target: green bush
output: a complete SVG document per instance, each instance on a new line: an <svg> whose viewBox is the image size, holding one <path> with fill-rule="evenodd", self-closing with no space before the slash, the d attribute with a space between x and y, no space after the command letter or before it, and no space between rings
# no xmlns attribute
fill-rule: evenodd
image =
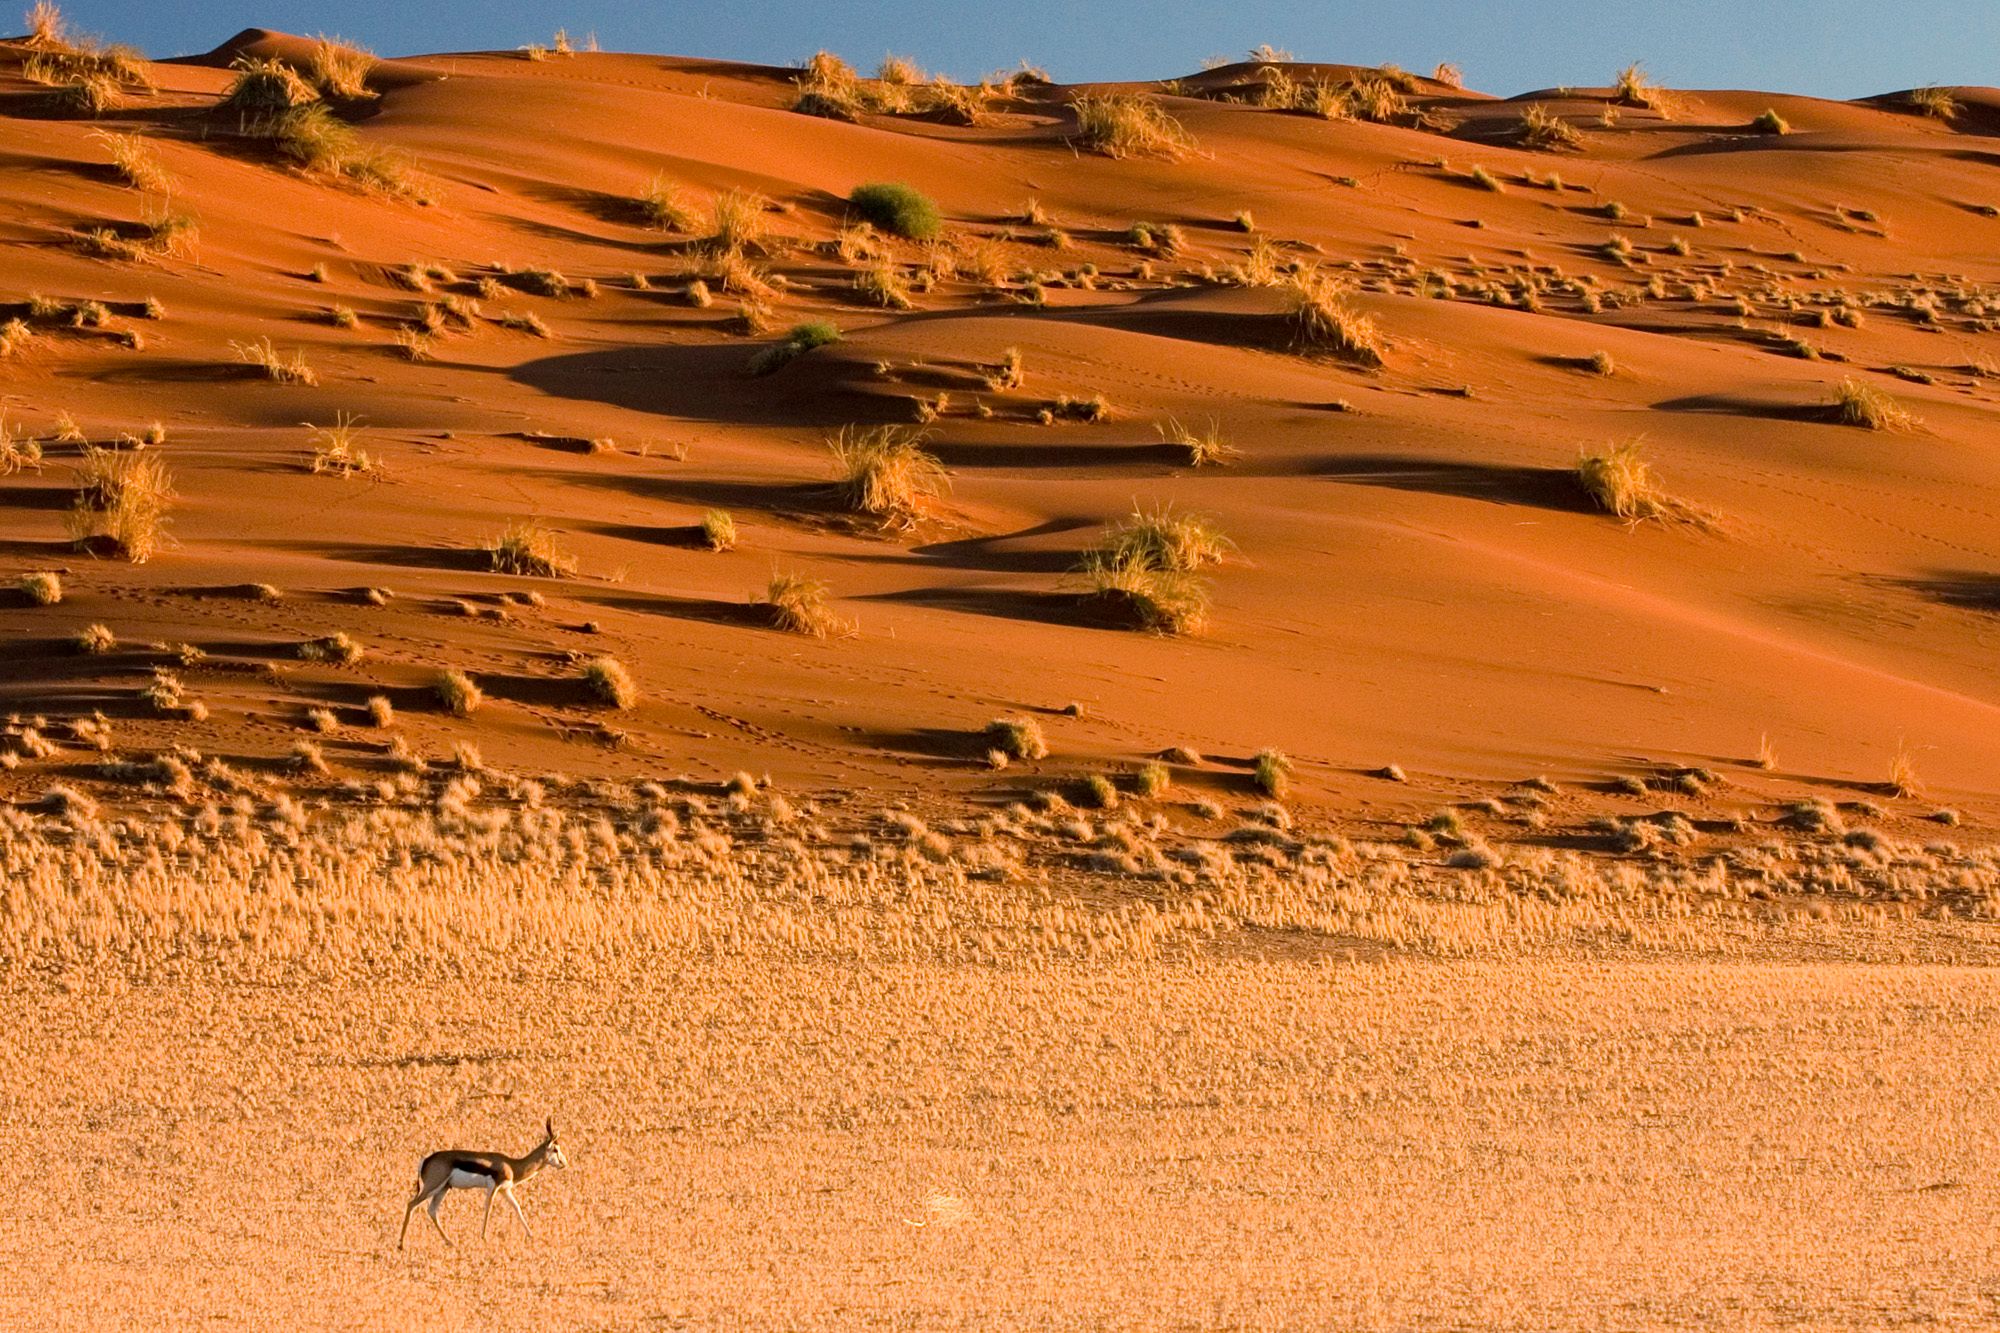
<svg viewBox="0 0 2000 1333"><path fill-rule="evenodd" d="M913 240L923 241L935 238L941 230L941 216L935 203L911 187L898 183L875 183L859 186L850 194L848 202L860 215L882 231Z"/></svg>

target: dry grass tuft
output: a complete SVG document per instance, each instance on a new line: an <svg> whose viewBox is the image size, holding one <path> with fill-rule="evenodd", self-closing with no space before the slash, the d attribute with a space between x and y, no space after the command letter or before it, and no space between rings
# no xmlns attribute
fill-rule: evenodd
<svg viewBox="0 0 2000 1333"><path fill-rule="evenodd" d="M928 433L921 428L892 426L870 427L846 426L826 439L833 456L841 501L850 511L872 517L891 527L908 527L922 516L926 502L948 489L948 475L940 461L923 446Z"/></svg>
<svg viewBox="0 0 2000 1333"><path fill-rule="evenodd" d="M1183 127L1153 98L1131 94L1080 98L1073 105L1078 124L1076 139L1089 149L1116 159L1137 156L1176 158L1193 147L1193 141Z"/></svg>
<svg viewBox="0 0 2000 1333"><path fill-rule="evenodd" d="M1275 800L1282 799L1286 792L1293 766L1291 760L1283 751L1273 748L1264 748L1253 759L1252 782L1256 789Z"/></svg>
<svg viewBox="0 0 2000 1333"><path fill-rule="evenodd" d="M1576 476L1586 496L1603 511L1630 523L1661 521L1701 522L1699 512L1689 505L1668 495L1656 482L1637 441L1615 446L1601 453L1581 455L1576 465Z"/></svg>
<svg viewBox="0 0 2000 1333"><path fill-rule="evenodd" d="M1833 417L1839 424L1877 431L1904 431L1915 425L1915 418L1885 393L1850 378L1841 381L1835 388L1832 410Z"/></svg>
<svg viewBox="0 0 2000 1333"><path fill-rule="evenodd" d="M455 669L447 669L437 673L432 682L432 691L441 706L452 716L462 718L470 717L484 702L483 692L468 675Z"/></svg>
<svg viewBox="0 0 2000 1333"><path fill-rule="evenodd" d="M1941 87L1930 85L1915 89L1906 95L1906 104L1924 116L1942 121L1949 122L1956 118L1962 106L1952 93Z"/></svg>
<svg viewBox="0 0 2000 1333"><path fill-rule="evenodd" d="M1344 302L1344 284L1319 268L1305 268L1288 275L1283 285L1290 308L1296 342L1303 348L1330 353L1338 358L1368 368L1380 368L1385 362L1383 341L1372 319L1353 310Z"/></svg>
<svg viewBox="0 0 2000 1333"><path fill-rule="evenodd" d="M1046 739L1038 722L1031 718L1021 717L1007 717L990 721L980 734L985 749L1000 753L1012 760L1034 761L1047 757L1050 752Z"/></svg>
<svg viewBox="0 0 2000 1333"><path fill-rule="evenodd" d="M575 573L577 559L561 547L554 532L538 520L526 520L511 525L486 548L492 569L496 572L526 577L563 578Z"/></svg>
<svg viewBox="0 0 2000 1333"><path fill-rule="evenodd" d="M1661 91L1646 78L1643 68L1638 62L1626 67L1619 72L1612 91L1611 100L1616 105L1645 109L1659 110L1662 104Z"/></svg>
<svg viewBox="0 0 2000 1333"><path fill-rule="evenodd" d="M32 604L43 607L57 605L62 601L63 589L60 575L51 571L35 571L19 576L16 587Z"/></svg>
<svg viewBox="0 0 2000 1333"><path fill-rule="evenodd" d="M710 550L720 552L734 550L738 540L737 529L730 512L720 509L711 509L703 514L700 525L703 543Z"/></svg>
<svg viewBox="0 0 2000 1333"><path fill-rule="evenodd" d="M834 613L828 605L828 584L794 572L774 572L765 591L759 600L768 607L773 626L782 631L820 639L852 632L852 626Z"/></svg>
<svg viewBox="0 0 2000 1333"><path fill-rule="evenodd" d="M168 511L174 498L171 476L160 456L154 453L118 453L86 445L75 471L77 494L67 522L73 542L84 549L108 551L133 563L144 563L157 551L164 539Z"/></svg>
<svg viewBox="0 0 2000 1333"><path fill-rule="evenodd" d="M359 475L370 475L377 471L378 464L359 444L358 419L345 412L339 412L334 425L327 427L314 427L307 423L312 432L310 469L314 474L329 473L344 478Z"/></svg>
<svg viewBox="0 0 2000 1333"><path fill-rule="evenodd" d="M656 174L638 200L640 211L649 225L663 231L691 233L697 224L697 218L680 193L664 176Z"/></svg>
<svg viewBox="0 0 2000 1333"><path fill-rule="evenodd" d="M265 378L277 383L301 385L310 387L318 385L318 377L305 360L303 352L294 352L287 356L276 349L267 335L257 341L249 343L231 342L230 346L242 361L257 368Z"/></svg>
<svg viewBox="0 0 2000 1333"><path fill-rule="evenodd" d="M768 204L764 197L751 191L731 190L717 197L712 204L709 229L702 243L705 251L713 255L741 255L764 248L769 233Z"/></svg>
<svg viewBox="0 0 2000 1333"><path fill-rule="evenodd" d="M1165 424L1155 424L1155 429L1163 443L1182 452L1188 465L1198 467L1225 463L1241 452L1224 441L1219 422L1211 417L1204 428L1197 430L1184 425L1176 418L1169 418Z"/></svg>
<svg viewBox="0 0 2000 1333"><path fill-rule="evenodd" d="M592 698L600 703L619 710L629 710L639 702L640 691L627 668L614 656L604 655L589 660L581 668L581 679Z"/></svg>
<svg viewBox="0 0 2000 1333"><path fill-rule="evenodd" d="M1235 545L1205 517L1174 513L1170 507L1147 512L1135 510L1126 520L1109 530L1096 549L1097 553L1112 560L1136 560L1165 571L1189 573L1223 560Z"/></svg>
<svg viewBox="0 0 2000 1333"><path fill-rule="evenodd" d="M1522 114L1517 127L1517 137L1522 146L1531 150L1552 151L1580 147L1581 135L1573 125L1539 104L1531 104Z"/></svg>
<svg viewBox="0 0 2000 1333"><path fill-rule="evenodd" d="M1086 557L1080 571L1089 601L1102 608L1113 621L1169 636L1196 634L1206 626L1209 602L1206 584L1191 574L1159 568L1149 560L1138 554L1114 555L1094 551Z"/></svg>
<svg viewBox="0 0 2000 1333"><path fill-rule="evenodd" d="M104 147L110 159L113 172L127 184L137 189L164 192L171 188L172 180L142 136L134 133L115 133L99 131L93 135Z"/></svg>

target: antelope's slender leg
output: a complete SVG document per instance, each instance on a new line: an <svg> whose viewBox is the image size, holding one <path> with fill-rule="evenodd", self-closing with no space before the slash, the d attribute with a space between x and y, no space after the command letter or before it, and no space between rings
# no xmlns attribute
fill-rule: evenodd
<svg viewBox="0 0 2000 1333"><path fill-rule="evenodd" d="M500 1188L496 1185L488 1187L488 1195L482 1220L481 1237L482 1243L486 1238L495 1196Z"/></svg>
<svg viewBox="0 0 2000 1333"><path fill-rule="evenodd" d="M427 1212L435 1228L440 1236L448 1246L453 1244L448 1235L444 1232L439 1219L439 1209L447 1189L441 1185L432 1195Z"/></svg>
<svg viewBox="0 0 2000 1333"><path fill-rule="evenodd" d="M519 1219L525 1233L531 1242L533 1239L532 1232L526 1221L515 1194L511 1186L506 1186L505 1191L508 1199Z"/></svg>

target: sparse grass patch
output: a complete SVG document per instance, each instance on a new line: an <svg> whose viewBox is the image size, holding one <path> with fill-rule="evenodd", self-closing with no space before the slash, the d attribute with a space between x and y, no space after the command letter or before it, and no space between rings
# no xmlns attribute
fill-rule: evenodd
<svg viewBox="0 0 2000 1333"><path fill-rule="evenodd" d="M344 412L339 412L334 425L327 427L314 427L307 423L312 431L310 469L314 474L327 473L342 477L373 474L377 469L377 463L359 444L358 419Z"/></svg>
<svg viewBox="0 0 2000 1333"><path fill-rule="evenodd" d="M762 247L769 231L766 200L759 194L732 189L717 197L712 204L709 229L702 246L710 254L725 255L742 254Z"/></svg>
<svg viewBox="0 0 2000 1333"><path fill-rule="evenodd" d="M1131 94L1080 98L1072 105L1078 121L1077 138L1085 147L1115 159L1137 156L1177 157L1193 147L1193 140L1180 123L1153 98Z"/></svg>
<svg viewBox="0 0 2000 1333"><path fill-rule="evenodd" d="M734 549L738 539L736 526L730 512L720 509L710 509L703 514L700 525L703 542L711 551L726 552Z"/></svg>
<svg viewBox="0 0 2000 1333"><path fill-rule="evenodd" d="M512 524L486 548L492 569L496 572L520 576L564 579L574 573L577 566L576 558L561 547L554 532L537 519Z"/></svg>
<svg viewBox="0 0 2000 1333"><path fill-rule="evenodd" d="M1768 108L1750 122L1750 128L1756 133L1781 136L1790 133L1789 123L1773 109Z"/></svg>
<svg viewBox="0 0 2000 1333"><path fill-rule="evenodd" d="M856 292L871 304L890 309L907 310L913 307L910 282L899 265L891 255L883 255L855 275L853 281Z"/></svg>
<svg viewBox="0 0 2000 1333"><path fill-rule="evenodd" d="M1224 463L1241 452L1224 441L1218 420L1210 418L1205 427L1199 430L1188 427L1175 418L1169 418L1165 424L1155 424L1155 430L1163 443L1182 452L1188 465L1198 467Z"/></svg>
<svg viewBox="0 0 2000 1333"><path fill-rule="evenodd" d="M1849 377L1841 381L1834 390L1832 415L1839 424L1877 431L1901 431L1909 429L1915 424L1915 418L1886 394Z"/></svg>
<svg viewBox="0 0 2000 1333"><path fill-rule="evenodd" d="M1170 508L1161 508L1148 512L1135 510L1129 517L1108 531L1095 551L1113 561L1137 561L1164 571L1187 574L1222 560L1235 546L1205 517L1176 513Z"/></svg>
<svg viewBox="0 0 2000 1333"><path fill-rule="evenodd" d="M404 196L413 192L398 161L386 153L365 147L353 128L318 101L282 110L247 123L245 129L251 137L268 142L281 157L307 172L335 178L384 194Z"/></svg>
<svg viewBox="0 0 2000 1333"><path fill-rule="evenodd" d="M116 635L110 628L100 623L93 623L76 632L73 641L78 651L86 655L102 655L113 651L117 645Z"/></svg>
<svg viewBox="0 0 2000 1333"><path fill-rule="evenodd" d="M59 604L64 596L60 575L51 571L36 571L19 576L16 587L34 605L47 607Z"/></svg>
<svg viewBox="0 0 2000 1333"><path fill-rule="evenodd" d="M592 698L602 704L620 710L627 710L635 706L641 694L628 669L616 657L605 655L588 660L581 669L581 679Z"/></svg>
<svg viewBox="0 0 2000 1333"><path fill-rule="evenodd" d="M96 132L93 137L103 144L110 158L113 172L128 185L141 190L166 191L171 187L173 181L141 136L133 133Z"/></svg>
<svg viewBox="0 0 2000 1333"><path fill-rule="evenodd" d="M1288 787L1293 765L1289 757L1281 750L1268 747L1259 751L1254 758L1251 776L1253 786L1259 791L1275 800L1282 799Z"/></svg>
<svg viewBox="0 0 2000 1333"><path fill-rule="evenodd" d="M797 324L778 342L759 351L749 361L749 372L759 376L773 373L810 350L840 342L842 334L838 327L829 320L816 320Z"/></svg>
<svg viewBox="0 0 2000 1333"><path fill-rule="evenodd" d="M786 632L821 639L849 632L852 627L834 613L828 604L828 584L794 572L774 572L760 601L769 607L773 627Z"/></svg>
<svg viewBox="0 0 2000 1333"><path fill-rule="evenodd" d="M1193 575L1159 568L1138 555L1115 556L1095 551L1086 557L1080 572L1089 600L1107 611L1113 619L1139 628L1170 636L1198 633L1206 624L1209 600L1205 584Z"/></svg>
<svg viewBox="0 0 2000 1333"><path fill-rule="evenodd" d="M162 543L173 496L171 476L161 458L155 453L114 452L86 445L75 473L77 493L68 521L70 535L80 548L104 549L133 563L145 563Z"/></svg>
<svg viewBox="0 0 2000 1333"><path fill-rule="evenodd" d="M467 675L455 669L447 669L440 672L432 679L432 691L441 706L452 716L462 718L470 717L484 702L483 690Z"/></svg>
<svg viewBox="0 0 2000 1333"><path fill-rule="evenodd" d="M928 433L918 428L891 426L869 427L847 426L826 439L833 456L841 501L846 508L894 527L907 527L921 516L926 501L939 495L949 484L943 464L923 446Z"/></svg>
<svg viewBox="0 0 2000 1333"><path fill-rule="evenodd" d="M656 173L638 199L638 206L648 225L663 231L691 233L697 224L697 216L686 203L679 190L663 176Z"/></svg>
<svg viewBox="0 0 2000 1333"><path fill-rule="evenodd" d="M1296 342L1304 348L1328 352L1338 358L1370 369L1384 365L1384 344L1372 320L1345 304L1343 284L1319 268L1305 268L1288 275L1284 285Z"/></svg>
<svg viewBox="0 0 2000 1333"><path fill-rule="evenodd" d="M1523 111L1517 126L1517 137L1523 147L1539 151L1553 151L1578 147L1581 143L1581 135L1573 125L1539 104L1532 104Z"/></svg>
<svg viewBox="0 0 2000 1333"><path fill-rule="evenodd" d="M1905 103L1920 114L1933 119L1949 122L1955 119L1959 113L1961 105L1957 98L1945 88L1929 85L1912 90L1906 96Z"/></svg>
<svg viewBox="0 0 2000 1333"><path fill-rule="evenodd" d="M1008 717L996 719L988 723L980 735L986 749L999 752L1011 759L1032 761L1048 757L1049 748L1039 723L1028 717Z"/></svg>
<svg viewBox="0 0 2000 1333"><path fill-rule="evenodd" d="M1637 442L1629 442L1598 453L1581 455L1576 465L1576 476L1586 496L1602 510L1626 522L1693 520L1698 516L1691 507L1666 494L1655 480Z"/></svg>
<svg viewBox="0 0 2000 1333"><path fill-rule="evenodd" d="M905 184L889 182L865 184L854 189L848 197L848 203L866 220L881 231L916 241L930 241L939 235L943 223L936 204L924 194Z"/></svg>
<svg viewBox="0 0 2000 1333"><path fill-rule="evenodd" d="M288 355L277 351L268 335L253 342L245 343L232 341L230 345L240 360L257 368L266 379L283 384L293 384L311 387L318 385L318 377L306 361L303 352L295 351Z"/></svg>

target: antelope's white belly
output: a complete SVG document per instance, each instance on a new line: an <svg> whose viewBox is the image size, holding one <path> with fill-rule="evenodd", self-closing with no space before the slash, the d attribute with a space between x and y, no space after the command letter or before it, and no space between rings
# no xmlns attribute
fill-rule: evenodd
<svg viewBox="0 0 2000 1333"><path fill-rule="evenodd" d="M448 1179L448 1187L455 1189L468 1189L472 1188L487 1189L492 1188L496 1183L495 1178L481 1173L458 1170L453 1170Z"/></svg>

